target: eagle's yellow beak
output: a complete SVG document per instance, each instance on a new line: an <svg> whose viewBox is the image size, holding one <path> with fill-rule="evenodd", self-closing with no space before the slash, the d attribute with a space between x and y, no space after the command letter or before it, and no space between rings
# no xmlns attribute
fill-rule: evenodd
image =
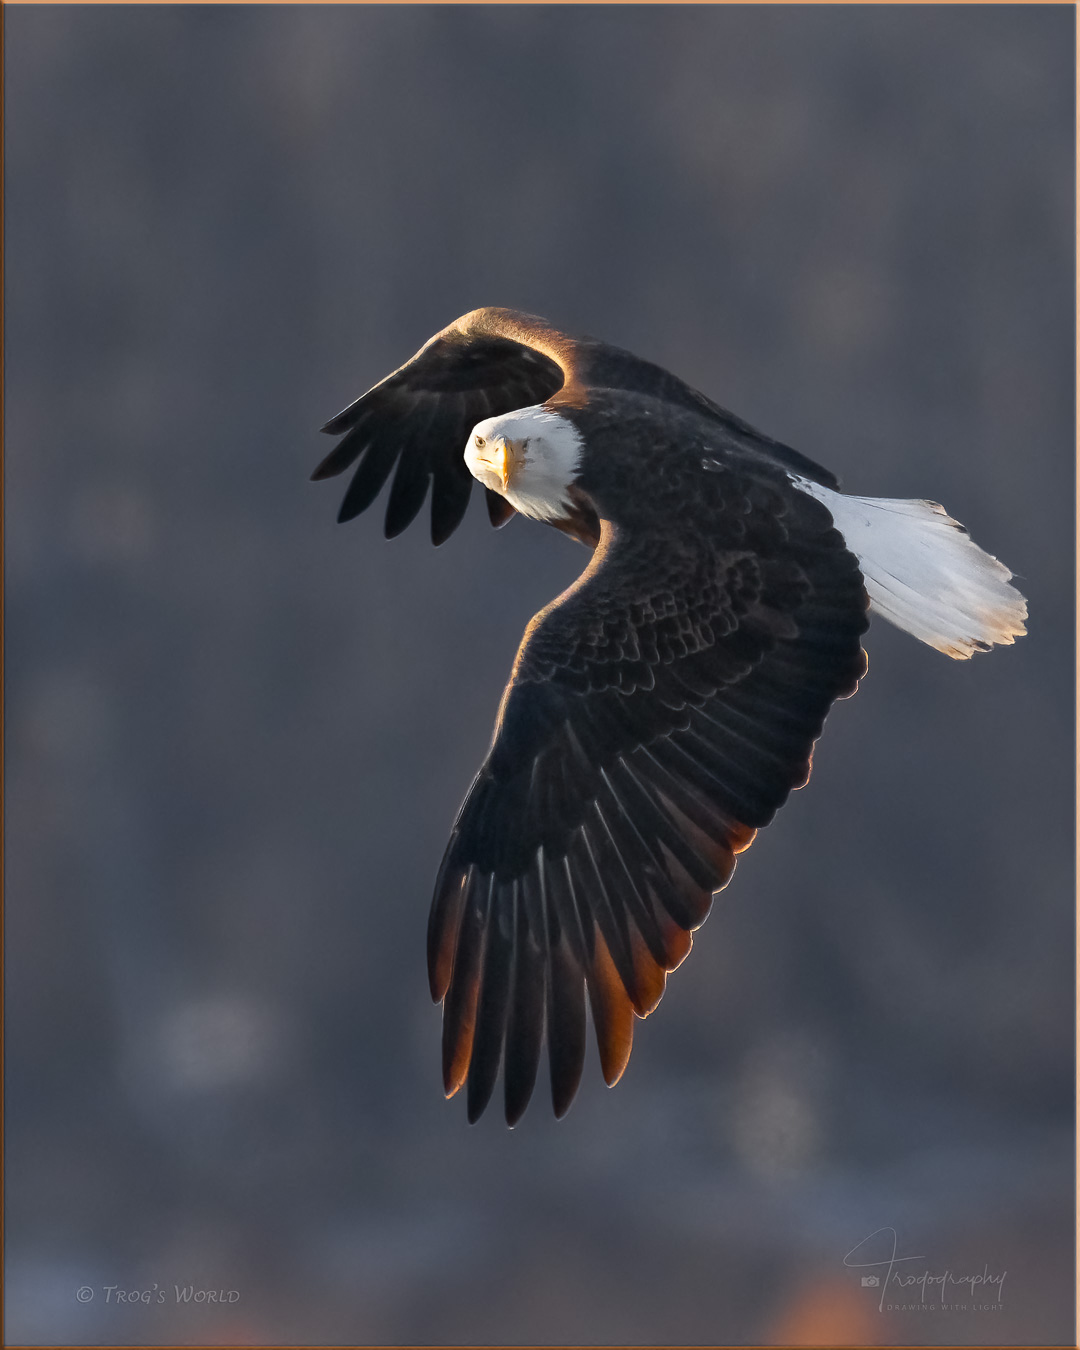
<svg viewBox="0 0 1080 1350"><path fill-rule="evenodd" d="M490 458L493 466L501 481L504 493L518 462L518 448L514 442L502 439L495 448Z"/></svg>

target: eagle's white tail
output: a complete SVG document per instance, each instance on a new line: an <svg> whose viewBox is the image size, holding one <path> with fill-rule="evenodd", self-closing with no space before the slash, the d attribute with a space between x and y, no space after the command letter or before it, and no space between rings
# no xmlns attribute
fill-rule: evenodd
<svg viewBox="0 0 1080 1350"><path fill-rule="evenodd" d="M856 555L863 573L871 610L923 641L954 658L963 659L997 644L1012 644L1015 637L1025 634L1026 599L1009 582L1011 571L972 542L963 526L948 516L942 506L931 501L866 498L842 494L793 475L795 484L827 506L850 551Z"/></svg>

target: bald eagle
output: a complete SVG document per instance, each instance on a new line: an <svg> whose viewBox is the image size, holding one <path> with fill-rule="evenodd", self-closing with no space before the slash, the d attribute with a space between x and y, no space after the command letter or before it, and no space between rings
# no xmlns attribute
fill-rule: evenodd
<svg viewBox="0 0 1080 1350"><path fill-rule="evenodd" d="M555 1116L566 1113L579 1085L586 1049L586 1003L591 1010L604 1078L611 1086L621 1077L631 1050L634 1019L651 1013L743 851L809 773L813 747L833 701L852 695L866 667L860 638L874 612L952 657L964 658L1025 633L1026 606L1003 564L981 551L937 503L844 496L830 471L756 430L658 366L595 339L567 337L539 318L507 309L483 307L453 322L322 429L343 437L312 477L331 478L359 461L337 517L346 522L370 506L395 468L384 529L393 538L415 519L431 487L431 536L440 545L463 520L474 478L484 486L489 519L498 527L518 512L570 534L593 552L582 576L529 622L499 709L492 744L457 816L435 885L427 935L431 997L443 1003L443 1077L447 1097L465 1085L470 1122L486 1109L502 1065L507 1123L518 1123L532 1094L546 1039Z"/></svg>

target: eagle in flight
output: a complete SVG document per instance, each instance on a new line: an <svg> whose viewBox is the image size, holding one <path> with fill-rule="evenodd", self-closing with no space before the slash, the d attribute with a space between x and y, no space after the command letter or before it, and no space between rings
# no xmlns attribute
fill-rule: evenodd
<svg viewBox="0 0 1080 1350"><path fill-rule="evenodd" d="M431 540L445 542L465 515L474 478L482 484L493 526L520 511L585 543L593 554L581 577L528 624L500 705L492 745L458 813L435 885L427 934L431 996L443 1004L443 1077L448 1097L465 1085L470 1122L486 1109L502 1066L506 1121L514 1126L528 1105L546 1039L555 1115L567 1112L583 1072L588 1001L606 1083L618 1081L630 1056L635 1018L651 1013L741 853L810 772L812 749L834 700L852 695L867 666L859 640L875 612L951 657L964 658L1025 633L1026 601L1009 583L1011 575L934 502L844 496L828 470L749 426L668 372L600 340L565 336L539 318L504 308L481 308L456 320L322 429L343 437L312 476L322 480L356 467L337 518L346 522L370 506L394 470L384 524L389 539L414 521L431 486Z"/></svg>

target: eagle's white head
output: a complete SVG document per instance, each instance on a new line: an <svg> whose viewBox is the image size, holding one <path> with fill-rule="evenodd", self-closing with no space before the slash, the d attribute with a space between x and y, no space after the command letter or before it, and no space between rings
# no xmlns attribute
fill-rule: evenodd
<svg viewBox="0 0 1080 1350"><path fill-rule="evenodd" d="M519 512L540 520L566 518L570 506L569 489L579 466L583 444L582 436L571 422L557 413L537 405L486 419L472 429L464 456L467 467L478 481L506 498Z"/></svg>

